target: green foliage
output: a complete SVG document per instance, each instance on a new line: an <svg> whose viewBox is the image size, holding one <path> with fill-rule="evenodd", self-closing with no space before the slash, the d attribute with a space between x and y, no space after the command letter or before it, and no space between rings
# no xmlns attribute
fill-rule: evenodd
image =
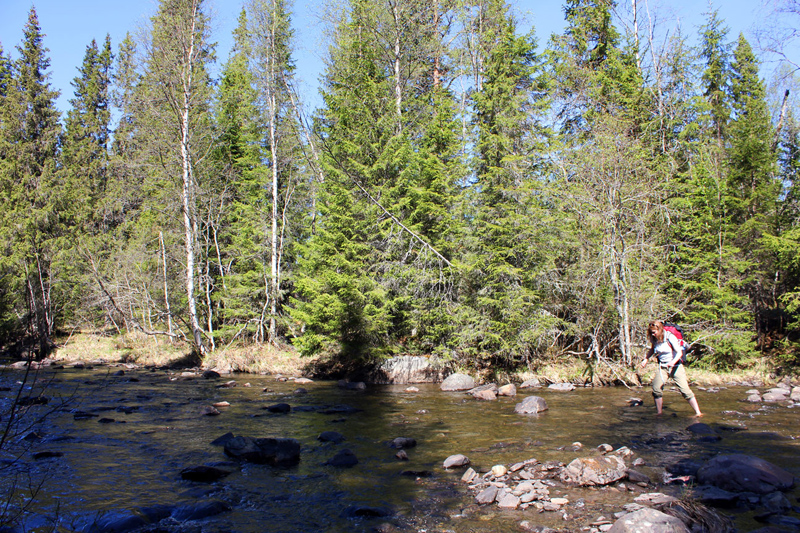
<svg viewBox="0 0 800 533"><path fill-rule="evenodd" d="M57 156L61 131L55 103L58 93L50 88L48 77L49 61L35 9L31 9L22 42L17 48L19 55L8 76L8 62L5 62L5 94L0 111L0 187L2 202L0 209L0 236L3 246L0 268L10 301L6 304L20 320L14 329L19 336L24 331L34 337L42 354L49 349L50 338L61 318L60 307L65 303L61 291L66 278L57 265L58 241L63 231L57 210L58 196Z"/></svg>

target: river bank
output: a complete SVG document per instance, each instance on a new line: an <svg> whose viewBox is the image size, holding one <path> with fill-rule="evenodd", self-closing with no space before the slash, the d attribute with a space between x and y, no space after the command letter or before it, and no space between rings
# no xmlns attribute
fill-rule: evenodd
<svg viewBox="0 0 800 533"><path fill-rule="evenodd" d="M256 374L361 379L352 368L342 368L322 359L303 357L290 346L252 345L235 345L220 347L204 361L193 360L187 356L190 347L185 343L133 333L114 337L85 333L79 333L59 340L57 349L50 358L56 362L98 361L109 364L122 363L133 364L143 367L176 368L202 367L225 373L238 372ZM451 367L451 371L464 371L472 375L478 382L519 383L538 378L543 384L564 383L599 386L606 385L635 386L650 382L654 369L653 365L644 370L625 368L610 362L602 362L589 367L585 362L574 357L540 362L536 369L513 372L474 372L467 369ZM777 374L765 360L749 368L725 372L689 366L690 383L706 387L714 387L732 383L742 383L757 386L771 386L797 377Z"/></svg>

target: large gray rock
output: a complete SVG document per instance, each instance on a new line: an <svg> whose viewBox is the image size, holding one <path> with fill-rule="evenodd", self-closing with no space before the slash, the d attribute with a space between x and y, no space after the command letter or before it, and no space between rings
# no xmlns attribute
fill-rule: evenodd
<svg viewBox="0 0 800 533"><path fill-rule="evenodd" d="M547 410L548 406L543 398L536 396L528 396L515 406L515 413L522 414L535 414Z"/></svg>
<svg viewBox="0 0 800 533"><path fill-rule="evenodd" d="M703 465L697 472L698 483L712 485L727 491L738 492L753 492L759 494L767 494L777 490L786 491L794 486L794 479L793 475L781 468L759 458L742 454L733 454L716 456Z"/></svg>
<svg viewBox="0 0 800 533"><path fill-rule="evenodd" d="M623 460L615 455L606 455L588 458L579 458L574 460L565 467L561 474L562 481L569 483L573 483L582 486L601 486L609 484L627 477L627 468Z"/></svg>
<svg viewBox="0 0 800 533"><path fill-rule="evenodd" d="M297 440L289 438L256 438L237 436L228 440L224 445L225 454L233 458L260 464L267 464L273 466L290 466L299 462L300 456L300 444Z"/></svg>
<svg viewBox="0 0 800 533"><path fill-rule="evenodd" d="M555 383L548 386L548 389L560 391L569 392L575 390L575 385L571 383Z"/></svg>
<svg viewBox="0 0 800 533"><path fill-rule="evenodd" d="M443 466L445 469L457 467L469 465L470 461L467 457L462 454L456 454L450 456L443 461Z"/></svg>
<svg viewBox="0 0 800 533"><path fill-rule="evenodd" d="M381 384L439 383L444 378L445 366L441 360L435 357L409 356L397 356L384 361L370 374L370 382Z"/></svg>
<svg viewBox="0 0 800 533"><path fill-rule="evenodd" d="M476 386L473 378L467 375L457 373L449 376L441 383L441 391L463 391L472 389Z"/></svg>
<svg viewBox="0 0 800 533"><path fill-rule="evenodd" d="M683 522L679 519L651 508L644 508L637 511L627 514L616 521L608 531L608 533L689 533L689 530Z"/></svg>
<svg viewBox="0 0 800 533"><path fill-rule="evenodd" d="M534 377L523 382L520 386L521 389L528 388L538 388L542 386L541 381L537 378Z"/></svg>

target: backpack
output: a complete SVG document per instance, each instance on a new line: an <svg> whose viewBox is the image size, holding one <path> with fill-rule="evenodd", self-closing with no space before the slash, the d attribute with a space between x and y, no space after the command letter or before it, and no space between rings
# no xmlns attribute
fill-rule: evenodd
<svg viewBox="0 0 800 533"><path fill-rule="evenodd" d="M687 354L689 350L689 346L687 342L685 342L682 328L678 325L673 323L663 322L663 327L665 331L669 331L671 333L677 338L682 349L680 364L688 364L687 358Z"/></svg>

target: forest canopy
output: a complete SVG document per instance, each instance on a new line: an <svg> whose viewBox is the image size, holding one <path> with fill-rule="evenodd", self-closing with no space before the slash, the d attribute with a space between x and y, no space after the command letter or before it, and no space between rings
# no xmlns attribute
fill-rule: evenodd
<svg viewBox="0 0 800 533"><path fill-rule="evenodd" d="M767 357L776 368L800 364L800 189L800 108L795 96L799 70L782 52L791 40L759 39L760 47L729 31L716 10L690 36L642 15L638 0L565 0L563 33L547 36L520 32L519 13L503 0L345 0L328 22L320 107L310 115L297 89L292 11L289 0L247 0L239 16L231 52L218 68L208 9L202 0L161 0L145 36L112 44L110 37L88 43L64 117L57 109L44 31L33 7L17 47L0 53L0 343L11 354L34 350L44 357L63 333L84 329L111 335L134 332L186 342L200 359L230 344L281 344L306 353L363 362L399 354L436 355L471 368L525 368L562 356L634 364L649 319L681 323L699 364L718 369L742 368ZM760 54L782 59L770 81L762 78ZM795 2L776 2L775 16L800 21Z"/></svg>

